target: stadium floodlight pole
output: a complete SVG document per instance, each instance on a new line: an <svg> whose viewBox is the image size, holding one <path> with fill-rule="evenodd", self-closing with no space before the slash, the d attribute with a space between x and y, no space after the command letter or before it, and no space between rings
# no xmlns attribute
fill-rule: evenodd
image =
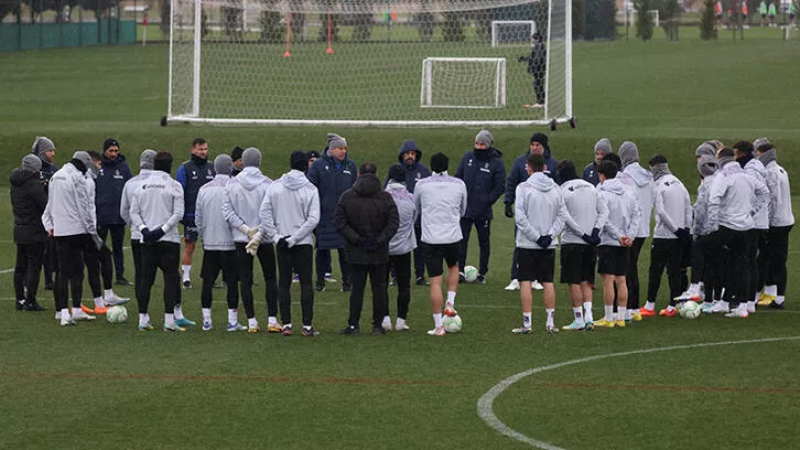
<svg viewBox="0 0 800 450"><path fill-rule="evenodd" d="M202 24L202 0L195 0L195 6L194 17L195 21L194 34L194 66L193 89L193 100L192 109L194 117L200 117L200 83L201 61Z"/></svg>

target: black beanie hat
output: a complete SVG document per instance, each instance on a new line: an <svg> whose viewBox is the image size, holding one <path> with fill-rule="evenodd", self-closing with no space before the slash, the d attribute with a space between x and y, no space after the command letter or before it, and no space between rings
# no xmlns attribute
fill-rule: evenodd
<svg viewBox="0 0 800 450"><path fill-rule="evenodd" d="M649 166L653 166L657 164L664 164L668 163L667 159L664 155L658 154L657 153L649 162Z"/></svg>
<svg viewBox="0 0 800 450"><path fill-rule="evenodd" d="M231 158L234 162L241 159L244 152L244 151L245 150L238 146L235 146L232 151L230 156Z"/></svg>
<svg viewBox="0 0 800 450"><path fill-rule="evenodd" d="M306 152L307 157L309 160L313 158L317 159L320 158L320 154L318 151L314 150L309 150L311 151Z"/></svg>
<svg viewBox="0 0 800 450"><path fill-rule="evenodd" d="M431 170L434 172L439 173L447 171L449 163L449 158L443 153L440 152L433 155L430 160L431 164Z"/></svg>
<svg viewBox="0 0 800 450"><path fill-rule="evenodd" d="M305 172L308 168L308 157L306 153L302 151L293 151L290 157L290 165L291 169Z"/></svg>
<svg viewBox="0 0 800 450"><path fill-rule="evenodd" d="M545 152L550 152L548 141L549 141L548 137L544 133L536 132L531 136L530 143L537 142L544 148Z"/></svg>
<svg viewBox="0 0 800 450"><path fill-rule="evenodd" d="M613 153L610 153L603 156L602 161L610 161L616 165L619 171L622 169L622 163L620 158L617 154Z"/></svg>
<svg viewBox="0 0 800 450"><path fill-rule="evenodd" d="M119 147L119 145L118 141L112 138L109 138L104 141L103 146L103 152L104 152L109 148L113 146L115 146Z"/></svg>
<svg viewBox="0 0 800 450"><path fill-rule="evenodd" d="M398 164L395 164L390 167L388 174L388 178L393 181L400 182L405 182L406 171L403 167Z"/></svg>

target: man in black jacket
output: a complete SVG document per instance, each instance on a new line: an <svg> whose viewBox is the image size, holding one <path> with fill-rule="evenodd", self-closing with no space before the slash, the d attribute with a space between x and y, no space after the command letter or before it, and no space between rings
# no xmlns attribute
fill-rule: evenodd
<svg viewBox="0 0 800 450"><path fill-rule="evenodd" d="M374 163L365 163L360 168L357 179L352 188L343 193L336 207L335 218L335 227L345 240L345 257L351 271L352 289L350 299L350 309L348 326L340 333L350 335L358 335L360 329L359 324L367 275L369 275L373 296L373 335L386 334L381 325L384 316L388 314L388 284L389 242L397 231L399 224L399 217L397 207L391 195L383 191L381 183L376 174L378 169Z"/></svg>
<svg viewBox="0 0 800 450"><path fill-rule="evenodd" d="M10 182L10 195L14 219L14 239L17 249L17 256L13 279L16 296L16 310L43 311L46 310L36 302L36 296L47 237L41 218L47 203L47 194L44 183L40 178L40 172L42 165L40 158L34 155L26 155L22 161L22 167L14 170L11 175Z"/></svg>
<svg viewBox="0 0 800 450"><path fill-rule="evenodd" d="M533 86L536 98L536 104L531 106L526 104L522 107L533 108L543 108L545 101L544 79L546 71L546 65L547 61L546 50L541 33L537 32L532 36L532 44L530 55L518 57L520 62L527 62L528 66L527 70L529 74L533 76Z"/></svg>
<svg viewBox="0 0 800 450"><path fill-rule="evenodd" d="M110 233L113 252L113 265L116 275L116 285L127 286L133 285L124 277L124 259L123 246L126 225L120 214L120 206L123 188L125 184L133 175L124 157L120 152L119 142L112 138L104 140L103 151L100 170L95 180L96 190L95 202L97 209L97 216L98 234L105 243L107 237ZM100 262L104 270L110 271L112 253L104 246L100 251Z"/></svg>
<svg viewBox="0 0 800 450"><path fill-rule="evenodd" d="M39 172L40 179L42 180L46 189L53 174L58 170L58 166L54 162L55 146L52 140L46 137L40 136L36 138L31 150L31 154L39 158L41 162L41 168ZM44 288L47 290L54 290L53 274L57 271L57 251L54 239L48 239L46 243L45 252L43 259L43 263L45 284Z"/></svg>

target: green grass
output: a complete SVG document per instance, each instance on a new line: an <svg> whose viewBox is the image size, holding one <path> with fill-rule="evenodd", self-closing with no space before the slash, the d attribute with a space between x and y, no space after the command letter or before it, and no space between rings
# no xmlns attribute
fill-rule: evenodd
<svg viewBox="0 0 800 450"><path fill-rule="evenodd" d="M462 285L456 304L467 325L462 333L437 340L424 335L431 323L426 289L414 287L410 320L412 333L347 339L336 334L347 317L347 296L333 286L316 296L315 325L323 334L316 340L189 330L186 334L137 333L134 320L115 326L100 322L62 330L52 318L52 292L40 294L49 311L39 314L13 312L11 273L0 274L4 296L0 302L0 414L4 424L0 448L245 448L525 448L486 426L475 413L478 399L499 380L531 368L589 356L664 346L797 335L796 265L800 242L792 236L787 313L763 312L744 322L706 316L695 321L652 319L621 330L551 336L540 333L545 318L539 294L535 295L535 335L520 337L507 332L520 321L518 295L501 290L508 280L513 225L496 206L488 285ZM798 341L692 349L621 357L568 366L524 379L495 400L494 411L501 420L523 434L567 448L788 448L797 440L791 419L798 416ZM639 143L643 161L658 152L668 156L673 171L694 191L697 181L693 152L702 139L717 138L725 142L768 135L777 145L781 162L796 177L800 136L796 124L798 96L794 80L800 68L800 46L768 39L701 43L683 34L681 43L651 42L580 43L575 46L575 111L580 128L549 133L555 157L587 163L596 139L608 136L617 147L625 139ZM265 172L274 178L286 170L291 150L321 148L328 128L248 128L172 125L160 128L157 121L166 110L167 50L163 45L22 52L0 55L0 168L7 174L29 150L35 134L53 138L60 165L77 149L97 149L108 135L119 139L134 168L143 148L167 149L184 159L191 138L201 135L209 141L212 157L237 145L262 148ZM427 155L443 150L455 162L471 145L477 129L340 129L356 162L375 160L384 174L403 139L414 138ZM526 149L531 128L492 129L507 166ZM5 195L0 196L0 219L10 224L0 230L0 271L14 265L10 203ZM557 286L557 324L570 320L566 288ZM199 289L184 296L188 317L200 319ZM221 291L216 291L214 321L218 328L226 321ZM262 282L256 291L258 319L266 321ZM156 287L151 316L160 324L160 288ZM640 263L643 293L650 254L644 249ZM474 234L469 262L478 262ZM369 299L362 324L368 330ZM658 302L667 301L665 280ZM197 278L201 253L197 253L194 270Z"/></svg>

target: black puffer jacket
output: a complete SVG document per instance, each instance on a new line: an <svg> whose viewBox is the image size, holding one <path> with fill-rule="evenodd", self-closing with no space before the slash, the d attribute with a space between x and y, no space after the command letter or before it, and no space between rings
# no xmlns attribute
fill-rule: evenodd
<svg viewBox="0 0 800 450"><path fill-rule="evenodd" d="M14 220L14 243L19 244L29 244L46 241L47 236L42 221L42 216L48 200L45 184L40 178L38 174L18 168L12 172L10 179L10 191Z"/></svg>
<svg viewBox="0 0 800 450"><path fill-rule="evenodd" d="M358 177L353 187L343 193L336 207L335 220L336 229L345 238L345 254L347 262L351 264L367 265L389 263L389 243L399 227L399 217L397 207L391 195L383 191L380 180L373 174L365 174ZM361 245L364 239L373 239L376 245L375 250L365 250Z"/></svg>

